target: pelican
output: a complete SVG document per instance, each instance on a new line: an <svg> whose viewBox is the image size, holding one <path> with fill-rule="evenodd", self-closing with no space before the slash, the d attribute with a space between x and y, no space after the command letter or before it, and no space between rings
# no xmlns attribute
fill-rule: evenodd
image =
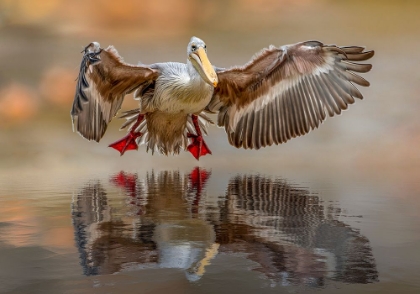
<svg viewBox="0 0 420 294"><path fill-rule="evenodd" d="M71 115L74 129L85 138L99 142L112 119L120 109L125 96L134 92L134 99L139 100L139 108L122 113L121 117L127 119L120 129L128 128L128 136L108 146L119 151L122 156L127 150L137 150L139 144L145 144L147 149L165 154L177 154L182 150L188 150L197 159L211 152L202 137L207 134L207 125L214 123L206 114L217 113L217 126L224 127L230 144L238 148L253 149L284 143L292 138L306 134L320 125L329 116L338 115L357 99L364 98L355 85L369 86L369 82L357 74L369 72L373 65L356 62L370 59L375 51L365 51L365 47L355 46L339 47L335 45L326 45L317 41L309 41L277 47L271 45L255 55L247 64L227 69L213 66L207 56L207 47L203 40L192 36L187 48L187 63L170 62L147 65L142 64L134 65L126 64L113 46L103 49L98 42L93 42L84 48Z"/></svg>

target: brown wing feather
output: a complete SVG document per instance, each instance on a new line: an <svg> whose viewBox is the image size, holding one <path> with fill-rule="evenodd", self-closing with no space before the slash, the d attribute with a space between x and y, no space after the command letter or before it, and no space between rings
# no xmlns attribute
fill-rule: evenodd
<svg viewBox="0 0 420 294"><path fill-rule="evenodd" d="M125 95L136 90L140 90L152 84L159 74L155 70L146 66L135 66L124 63L122 59L118 54L116 50L111 46L106 49L101 49L98 43L91 43L85 50L80 69L73 106L71 112L73 123L73 128L77 131L84 137L89 140L99 141L105 133L108 124L116 114L121 107Z"/></svg>
<svg viewBox="0 0 420 294"><path fill-rule="evenodd" d="M219 111L218 125L225 127L230 143L237 147L256 149L274 144L281 144L292 138L303 135L318 127L320 123L326 119L326 114L333 116L348 108L348 104L354 103L354 98L363 99L362 95L354 85L369 86L369 82L355 73L366 73L373 67L369 64L361 64L355 62L367 60L374 55L374 51L364 51L363 47L354 46L348 47L338 47L334 45L325 45L316 41L309 41L277 48L273 46L260 52L246 66L227 69L216 69L219 79L219 83L209 104L207 110L212 112Z"/></svg>

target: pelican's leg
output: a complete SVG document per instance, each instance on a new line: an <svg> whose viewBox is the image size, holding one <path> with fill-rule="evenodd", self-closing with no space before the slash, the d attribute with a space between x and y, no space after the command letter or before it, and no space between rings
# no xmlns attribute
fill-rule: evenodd
<svg viewBox="0 0 420 294"><path fill-rule="evenodd" d="M136 132L137 128L144 119L145 118L145 114L139 114L136 122L132 127L128 135L121 139L109 145L109 147L111 147L119 151L122 156L127 150L137 150L138 148L138 144L136 143L136 139L144 134L140 132Z"/></svg>
<svg viewBox="0 0 420 294"><path fill-rule="evenodd" d="M211 173L204 169L200 169L200 167L194 167L196 168L192 171L191 171L188 177L191 185L191 190L188 191L190 192L194 192L195 190L195 196L193 199L191 210L192 213L198 213L199 206L202 193L207 183L207 181L211 175Z"/></svg>
<svg viewBox="0 0 420 294"><path fill-rule="evenodd" d="M196 133L197 134L194 134L188 133L187 136L192 139L191 143L187 148L196 159L199 160L200 156L203 156L207 154L212 154L210 150L203 139L201 131L199 127L198 120L198 116L196 115L192 115L192 120Z"/></svg>

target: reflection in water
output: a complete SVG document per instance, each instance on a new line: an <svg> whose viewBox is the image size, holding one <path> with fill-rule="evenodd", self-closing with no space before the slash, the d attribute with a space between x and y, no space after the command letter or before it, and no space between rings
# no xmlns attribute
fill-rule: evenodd
<svg viewBox="0 0 420 294"><path fill-rule="evenodd" d="M174 268L184 270L188 279L192 281L200 279L213 258L225 254L240 253L257 264L254 269L272 281L283 285L302 284L322 286L327 279L350 283L368 283L377 281L378 276L369 241L356 230L335 219L339 208L325 207L318 197L299 187L291 185L283 180L251 175L239 175L231 179L225 195L211 200L204 189L211 174L207 171L197 168L185 176L176 171L150 172L143 180L136 174L121 173L111 178L111 184L124 190L126 203L121 206L121 197L114 203L105 190L106 183L88 182L73 199L72 211L76 243L80 252L81 264L86 275L107 274L128 270L136 270L144 268Z"/></svg>
<svg viewBox="0 0 420 294"><path fill-rule="evenodd" d="M240 251L248 253L248 258L260 264L257 270L262 272L269 278L286 284L291 283L302 283L322 286L325 278L354 283L369 283L377 280L377 272L368 239L355 230L332 217L337 214L330 206L327 212L317 196L312 195L306 190L292 186L281 180L273 180L258 176L243 175L231 179L227 192L225 204L222 209L221 218L215 223L216 239L226 251Z"/></svg>

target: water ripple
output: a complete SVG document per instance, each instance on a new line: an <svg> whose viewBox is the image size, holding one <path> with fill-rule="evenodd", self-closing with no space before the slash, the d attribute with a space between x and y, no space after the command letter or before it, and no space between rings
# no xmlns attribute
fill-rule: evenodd
<svg viewBox="0 0 420 294"><path fill-rule="evenodd" d="M207 194L206 187L212 172L197 167L190 173L185 175L178 171L149 172L144 176L122 172L111 177L108 182L97 180L88 181L73 195L72 214L76 245L79 252L84 275L108 274L123 271L148 268L184 270L187 280L196 281L202 278L214 258L223 259L225 255L239 254L256 265L251 269L261 273L264 278L281 285L302 284L313 286L323 286L328 280L350 283L371 283L379 279L369 240L357 230L339 220L340 208L337 204L325 206L320 195L310 192L307 188L292 184L283 179L247 174L232 176L229 182L224 196Z"/></svg>

